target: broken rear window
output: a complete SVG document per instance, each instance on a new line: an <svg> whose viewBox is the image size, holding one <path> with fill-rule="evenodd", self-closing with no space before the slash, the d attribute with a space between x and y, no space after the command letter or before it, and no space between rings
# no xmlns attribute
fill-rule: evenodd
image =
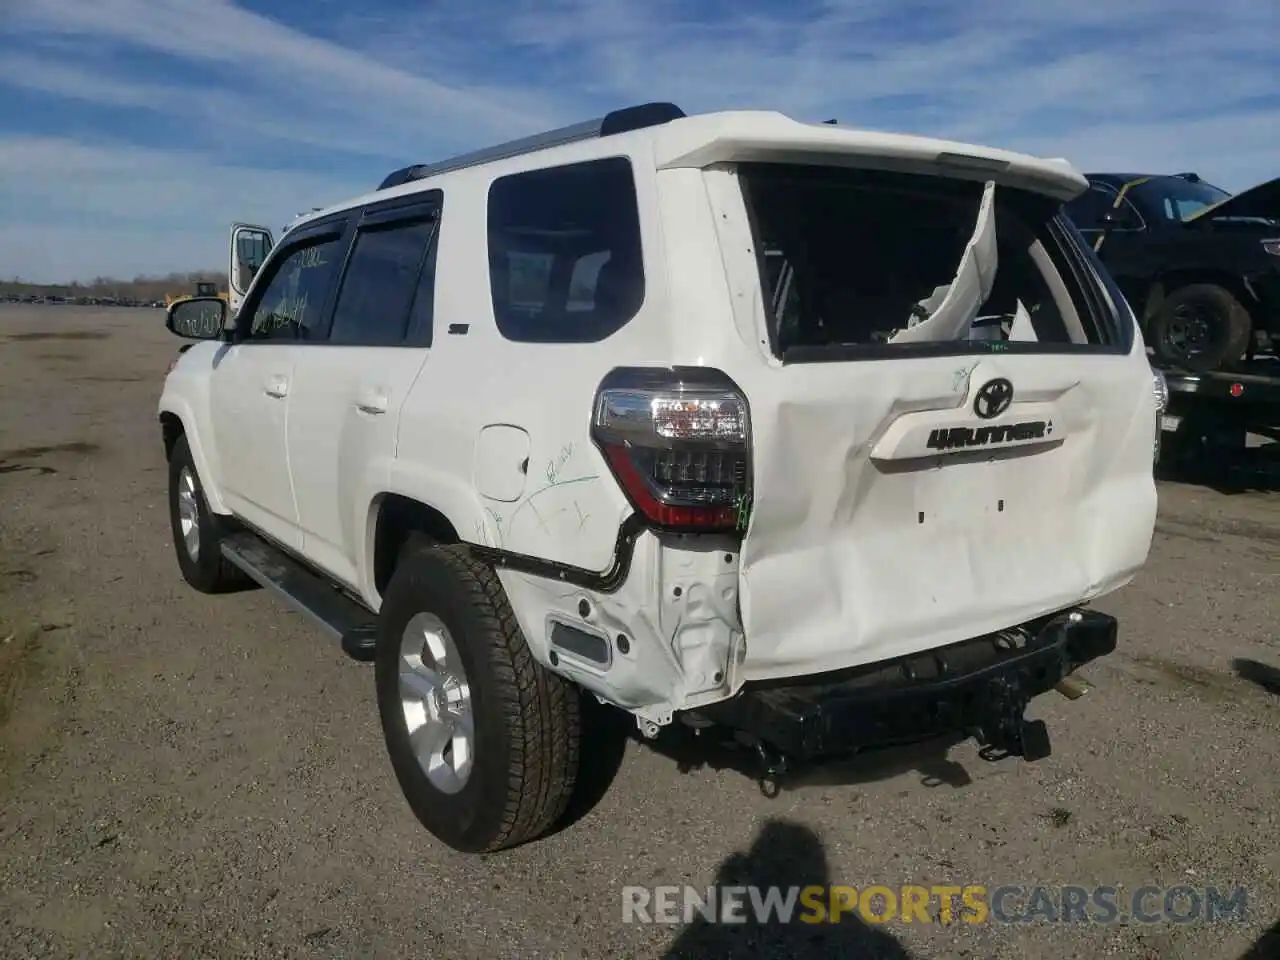
<svg viewBox="0 0 1280 960"><path fill-rule="evenodd" d="M968 352L993 349L1043 352L1105 349L1124 341L1105 277L1100 279L1076 233L1058 219L1059 204L1049 198L994 184L912 174L768 163L740 164L739 177L751 217L774 350L787 361L817 360L859 355L882 356L908 352Z"/></svg>

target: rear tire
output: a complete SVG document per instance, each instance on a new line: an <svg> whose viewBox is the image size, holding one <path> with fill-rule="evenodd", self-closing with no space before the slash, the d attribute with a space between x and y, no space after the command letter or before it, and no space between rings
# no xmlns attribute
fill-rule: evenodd
<svg viewBox="0 0 1280 960"><path fill-rule="evenodd" d="M185 435L180 435L175 443L169 461L169 507L173 542L179 566L186 582L200 592L211 594L223 593L250 585L250 579L221 554L221 543L226 523L209 509L198 473Z"/></svg>
<svg viewBox="0 0 1280 960"><path fill-rule="evenodd" d="M496 573L459 544L406 550L391 579L380 607L375 669L378 705L386 747L400 787L419 822L437 839L459 852L486 853L509 848L541 836L562 816L573 793L579 762L581 720L579 690L534 661ZM465 775L457 772L470 756Z"/></svg>
<svg viewBox="0 0 1280 960"><path fill-rule="evenodd" d="M1151 323L1152 343L1156 357L1161 362L1178 365L1199 372L1208 372L1241 359L1250 345L1252 337L1252 319L1247 311L1229 290L1214 284L1193 284L1174 290L1161 302Z"/></svg>

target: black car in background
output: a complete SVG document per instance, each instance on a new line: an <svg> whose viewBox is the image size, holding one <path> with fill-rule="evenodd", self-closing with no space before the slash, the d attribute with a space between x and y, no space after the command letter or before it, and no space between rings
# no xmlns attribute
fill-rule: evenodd
<svg viewBox="0 0 1280 960"><path fill-rule="evenodd" d="M1274 354L1280 346L1280 177L1233 196L1192 174L1158 175L1089 172L1090 189L1066 206L1066 213L1097 252L1142 322L1144 337L1159 363L1202 372L1226 369L1265 350Z"/></svg>

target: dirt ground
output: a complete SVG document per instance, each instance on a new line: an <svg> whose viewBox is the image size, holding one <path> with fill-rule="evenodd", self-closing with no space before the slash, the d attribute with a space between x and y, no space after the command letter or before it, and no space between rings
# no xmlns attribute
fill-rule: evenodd
<svg viewBox="0 0 1280 960"><path fill-rule="evenodd" d="M1122 649L1082 672L1095 689L1075 702L1050 693L1031 708L1049 722L1055 753L1040 763L982 761L971 744L893 752L813 776L770 800L741 768L680 763L675 750L601 738L590 754L591 787L606 789L576 822L547 839L489 859L468 859L443 849L418 827L399 794L378 732L371 669L353 662L262 590L213 599L193 592L179 578L166 518L166 476L154 402L179 343L164 331L161 311L0 306L0 955L7 957L640 957L709 956L1242 958L1280 955L1274 931L1280 907L1280 493L1161 484L1162 514L1149 565L1135 583L1098 606L1122 618ZM687 927L622 923L622 886L730 882L764 884L987 884L1248 888L1246 921L1097 925L916 923Z"/></svg>

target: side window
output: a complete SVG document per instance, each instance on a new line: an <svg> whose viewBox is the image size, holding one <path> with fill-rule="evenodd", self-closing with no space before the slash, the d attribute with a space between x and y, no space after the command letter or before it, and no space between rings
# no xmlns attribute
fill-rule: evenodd
<svg viewBox="0 0 1280 960"><path fill-rule="evenodd" d="M434 215L413 220L399 221L361 228L357 234L337 298L329 341L335 343L370 345L396 345L406 342L410 329L410 316L418 296L430 299L434 294L433 283L420 293L419 282L436 230L436 219Z"/></svg>
<svg viewBox="0 0 1280 960"><path fill-rule="evenodd" d="M1113 229L1128 230L1141 230L1144 223L1133 204L1126 195L1116 207L1116 201L1120 191L1108 186L1096 185L1093 191L1098 192L1102 200L1102 205L1099 214L1099 221L1095 229L1102 229L1101 214L1114 208L1119 219Z"/></svg>
<svg viewBox="0 0 1280 960"><path fill-rule="evenodd" d="M318 340L317 329L323 322L321 315L342 247L341 236L326 235L297 247L270 268L272 272L252 312L248 337L251 341L296 340Z"/></svg>
<svg viewBox="0 0 1280 960"><path fill-rule="evenodd" d="M1064 211L1080 231L1101 229L1101 219L1103 212L1114 203L1115 193L1106 193L1098 185L1093 185L1081 195L1065 205Z"/></svg>
<svg viewBox="0 0 1280 960"><path fill-rule="evenodd" d="M555 258L552 254L516 249L508 249L506 257L506 269L507 303L511 310L535 317L544 307L549 297L551 273Z"/></svg>
<svg viewBox="0 0 1280 960"><path fill-rule="evenodd" d="M527 342L587 343L602 340L622 328L640 310L645 294L639 215L633 171L627 158L609 158L504 176L490 187L488 211L489 263L494 314L498 330L508 339Z"/></svg>
<svg viewBox="0 0 1280 960"><path fill-rule="evenodd" d="M1115 211L1120 219L1116 229L1127 230L1142 230L1146 224L1132 202L1126 196ZM1110 198L1110 202L1113 206L1115 202L1114 193Z"/></svg>
<svg viewBox="0 0 1280 960"><path fill-rule="evenodd" d="M247 291L254 277L265 261L270 251L268 234L250 227L244 227L236 230L235 241L236 249L235 253L236 275L233 279L238 290L242 292Z"/></svg>
<svg viewBox="0 0 1280 960"><path fill-rule="evenodd" d="M1098 231L1103 229L1102 217L1106 212L1114 207L1118 193L1114 188L1099 183L1093 185L1086 193L1067 204L1064 209L1068 216L1080 231ZM1127 196L1116 209L1120 219L1115 228L1127 230L1141 230L1145 223Z"/></svg>
<svg viewBox="0 0 1280 960"><path fill-rule="evenodd" d="M609 250L584 255L574 263L570 283L566 307L567 311L592 311L595 307L595 295L600 274L610 255Z"/></svg>

